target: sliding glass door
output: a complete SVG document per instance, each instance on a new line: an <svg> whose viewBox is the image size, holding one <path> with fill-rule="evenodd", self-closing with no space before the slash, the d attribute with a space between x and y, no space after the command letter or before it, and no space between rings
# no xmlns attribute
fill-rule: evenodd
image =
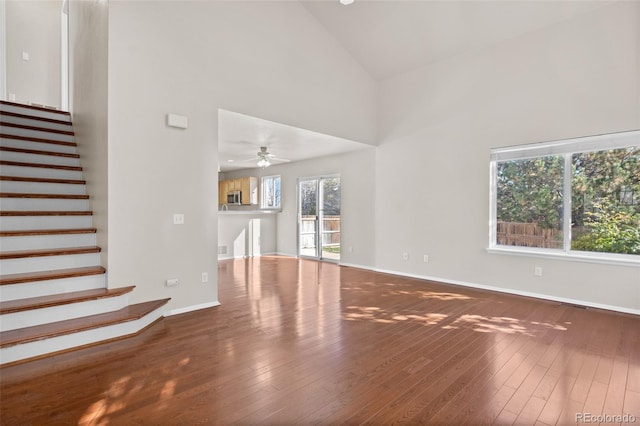
<svg viewBox="0 0 640 426"><path fill-rule="evenodd" d="M298 252L300 256L326 260L340 261L340 177L336 176L325 177L300 179L298 187L298 198L299 202L298 211Z"/></svg>

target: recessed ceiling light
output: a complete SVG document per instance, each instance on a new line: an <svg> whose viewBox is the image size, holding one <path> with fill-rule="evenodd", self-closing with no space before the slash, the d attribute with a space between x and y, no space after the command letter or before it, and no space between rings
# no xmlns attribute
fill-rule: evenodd
<svg viewBox="0 0 640 426"><path fill-rule="evenodd" d="M229 159L228 158L227 162L231 163L235 161L233 159Z"/></svg>
<svg viewBox="0 0 640 426"><path fill-rule="evenodd" d="M340 0L340 3L344 5L349 5L355 2L353 1L355 0Z"/></svg>

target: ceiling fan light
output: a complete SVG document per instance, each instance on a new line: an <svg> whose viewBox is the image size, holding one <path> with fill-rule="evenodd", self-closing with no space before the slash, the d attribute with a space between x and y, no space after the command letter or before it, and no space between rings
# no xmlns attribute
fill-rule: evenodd
<svg viewBox="0 0 640 426"><path fill-rule="evenodd" d="M264 168L268 167L272 164L265 158L260 158L257 163L257 166Z"/></svg>

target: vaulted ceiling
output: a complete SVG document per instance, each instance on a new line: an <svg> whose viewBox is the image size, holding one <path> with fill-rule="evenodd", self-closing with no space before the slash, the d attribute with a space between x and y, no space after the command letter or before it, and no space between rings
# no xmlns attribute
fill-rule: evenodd
<svg viewBox="0 0 640 426"><path fill-rule="evenodd" d="M343 5L337 0L299 0L303 7L344 47L373 79L380 81L447 58L488 47L572 18L609 4L613 1L562 0L357 0L349 5ZM293 161L341 153L358 149L357 143L223 110L220 114L220 131L219 146L221 171L228 171L256 166L252 161L242 161L256 156L260 146L267 146L275 154Z"/></svg>

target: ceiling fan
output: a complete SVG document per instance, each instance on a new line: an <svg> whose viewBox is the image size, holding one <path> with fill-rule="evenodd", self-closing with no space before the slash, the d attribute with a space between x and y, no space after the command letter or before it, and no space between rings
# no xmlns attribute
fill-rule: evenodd
<svg viewBox="0 0 640 426"><path fill-rule="evenodd" d="M259 167L264 168L268 167L272 164L277 163L286 163L290 162L290 160L277 157L276 155L269 152L266 146L261 146L259 152L257 152L256 157L241 161L244 162L253 161L257 161L256 165Z"/></svg>

